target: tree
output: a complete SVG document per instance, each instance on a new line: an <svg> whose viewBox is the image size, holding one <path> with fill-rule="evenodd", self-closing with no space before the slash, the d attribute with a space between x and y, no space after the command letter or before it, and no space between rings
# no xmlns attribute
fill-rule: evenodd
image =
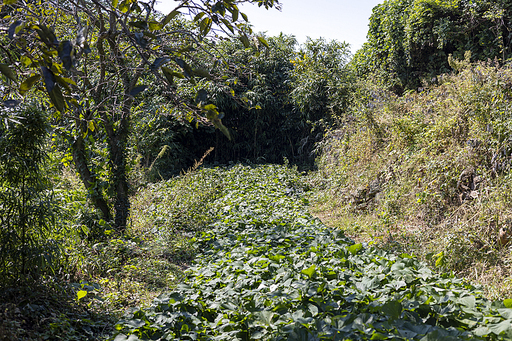
<svg viewBox="0 0 512 341"><path fill-rule="evenodd" d="M304 119L316 122L320 120L333 121L340 118L347 109L349 102L349 95L353 82L351 74L346 67L350 57L349 44L335 40L328 42L321 38L314 40L308 39L293 62L295 67L291 76L293 89L291 96L296 109L304 115Z"/></svg>
<svg viewBox="0 0 512 341"><path fill-rule="evenodd" d="M202 140L209 141L210 145L215 147L213 158L217 161L222 163L235 160L250 160L255 163L263 161L277 163L282 162L284 157L292 158L295 141L300 123L292 111L289 95L291 88L289 82L290 71L294 68L290 60L294 58L296 42L294 37L281 35L267 38L270 49L263 51L264 47L250 49L246 49L240 41L234 40L223 42L222 47L229 52L229 62L238 66L230 77L226 79L225 85L212 87L210 92L214 95L213 102L221 110L227 114L224 121L233 138L233 142L227 145L226 140L219 139L218 133L204 129L197 132ZM233 101L232 97L241 98L238 102ZM234 90L230 94L229 89Z"/></svg>
<svg viewBox="0 0 512 341"><path fill-rule="evenodd" d="M198 140L207 141L207 146L216 146L211 159L223 163L235 160L248 160L254 162L262 162L281 163L286 157L290 162L311 168L313 159L311 151L314 145L323 135L324 122L329 122L341 117L348 104L348 95L351 81L350 75L344 68L349 58L348 45L337 41L309 40L299 49L293 36L280 35L266 38L271 49L256 52L246 48L237 40L222 42L221 47L228 50L230 63L238 66L232 76L226 79L233 93L232 95L225 86L208 89L214 104L226 114L223 121L234 140L227 145L226 140L218 140L219 133L208 129L201 129L194 132ZM232 100L233 95L242 100L238 103Z"/></svg>
<svg viewBox="0 0 512 341"><path fill-rule="evenodd" d="M388 0L374 8L369 24L368 41L356 54L352 63L360 76L372 73L377 75L387 87L397 93L422 86L422 81L431 82L437 75L451 71L448 61L449 54L462 60L466 51L470 51L475 60L497 59L504 63L511 56L512 40L510 25L512 18L512 2L504 0L497 1L483 0Z"/></svg>
<svg viewBox="0 0 512 341"><path fill-rule="evenodd" d="M237 4L241 2L255 3L268 9L279 5L278 0L263 0L179 1L175 9L163 17L154 11L154 0L148 3L135 0L77 0L24 2L10 0L2 2L0 22L6 32L0 52L0 71L5 79L9 100L42 95L52 112L63 136L67 141L77 172L88 191L92 202L107 221L112 221L119 231L123 231L126 226L130 206L128 192L126 150L133 111L151 84L164 84L166 103L189 113L190 117L200 122L209 122L226 133L217 108L206 102L207 92L198 90L195 102L187 103L179 96L174 83L176 79L185 79L193 83L197 79L208 79L214 82L223 79L213 79L210 73L194 55L197 50L216 56L220 60L213 68L228 68L209 37L220 30L237 36L247 48L250 44L249 36L252 32L247 24L247 16L239 11ZM192 16L192 25L184 25L180 18L185 15ZM100 143L106 145L106 153L94 153ZM257 38L259 43L266 45L264 38ZM110 210L113 201L114 215Z"/></svg>

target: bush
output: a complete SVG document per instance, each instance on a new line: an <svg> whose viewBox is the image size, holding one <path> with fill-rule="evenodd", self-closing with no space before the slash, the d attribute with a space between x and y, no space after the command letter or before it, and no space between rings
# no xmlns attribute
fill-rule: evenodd
<svg viewBox="0 0 512 341"><path fill-rule="evenodd" d="M51 237L55 227L54 213L57 206L52 198L51 188L45 173L45 165L47 158L45 153L48 124L42 111L34 106L28 106L16 114L19 118L19 122L0 121L0 273L1 285L11 284L20 281L37 279L40 275L52 272L57 267L60 250L59 246Z"/></svg>

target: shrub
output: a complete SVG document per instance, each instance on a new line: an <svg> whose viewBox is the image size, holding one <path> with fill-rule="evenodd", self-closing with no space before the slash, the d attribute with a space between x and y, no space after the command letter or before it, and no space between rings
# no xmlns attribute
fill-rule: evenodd
<svg viewBox="0 0 512 341"><path fill-rule="evenodd" d="M0 277L2 284L11 284L20 281L37 279L41 274L52 272L58 263L60 249L56 242L50 238L55 227L54 220L55 203L52 199L51 187L45 174L45 165L47 158L45 153L48 124L41 110L34 106L29 106L18 112L19 122L0 121Z"/></svg>

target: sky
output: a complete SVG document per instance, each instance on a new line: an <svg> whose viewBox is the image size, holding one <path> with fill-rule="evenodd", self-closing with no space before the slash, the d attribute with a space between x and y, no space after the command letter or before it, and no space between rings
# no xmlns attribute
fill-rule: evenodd
<svg viewBox="0 0 512 341"><path fill-rule="evenodd" d="M255 5L245 4L240 7L241 12L246 13L255 32L264 32L271 37L281 33L294 35L299 43L304 43L307 37L315 39L322 37L328 40L344 41L350 44L352 53L356 52L366 40L369 20L373 8L385 0L280 0L282 7L281 11L273 9L266 10ZM165 14L171 11L175 6L175 2L170 0L162 0L157 9Z"/></svg>

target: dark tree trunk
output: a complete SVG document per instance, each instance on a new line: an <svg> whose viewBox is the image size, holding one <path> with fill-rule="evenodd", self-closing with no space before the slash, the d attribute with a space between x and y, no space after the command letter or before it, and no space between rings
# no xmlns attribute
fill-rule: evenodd
<svg viewBox="0 0 512 341"><path fill-rule="evenodd" d="M111 166L116 196L114 205L115 215L115 226L118 231L123 232L126 227L128 219L130 207L128 192L129 188L126 173L126 165L125 150L127 133L119 131L115 135L115 136L109 139L111 160ZM125 130L121 126L118 130Z"/></svg>
<svg viewBox="0 0 512 341"><path fill-rule="evenodd" d="M108 140L110 156L110 165L112 172L112 184L115 190L115 201L114 206L115 216L114 220L116 231L123 232L126 228L128 220L130 207L129 194L129 188L126 171L126 155L125 155L128 136L129 124L129 120L132 100L129 98L125 100L122 110L122 116L116 130L109 121L105 121L105 126L108 136Z"/></svg>

